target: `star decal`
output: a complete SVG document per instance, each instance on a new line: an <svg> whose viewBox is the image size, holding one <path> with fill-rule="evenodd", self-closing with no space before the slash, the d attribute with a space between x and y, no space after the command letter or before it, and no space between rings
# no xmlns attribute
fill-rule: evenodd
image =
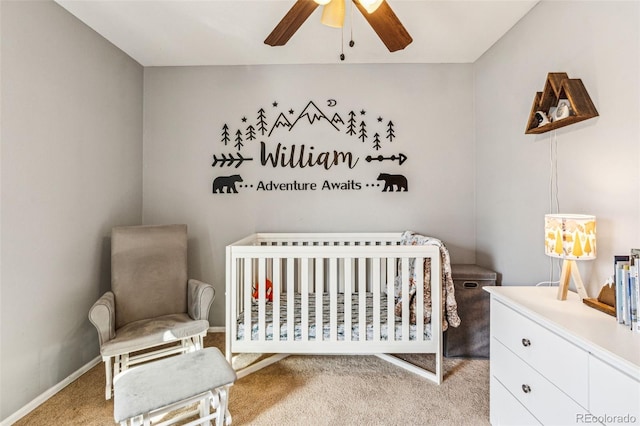
<svg viewBox="0 0 640 426"><path fill-rule="evenodd" d="M272 104L273 107L277 107L278 106L278 102L276 101L275 100Z"/></svg>
<svg viewBox="0 0 640 426"><path fill-rule="evenodd" d="M366 112L363 108L360 112L361 115L365 115L366 113Z"/></svg>
<svg viewBox="0 0 640 426"><path fill-rule="evenodd" d="M377 119L378 122L382 122L383 120L383 119L380 115Z"/></svg>
<svg viewBox="0 0 640 426"><path fill-rule="evenodd" d="M291 108L288 112L290 113L288 114L294 114L294 110L292 109Z"/></svg>
<svg viewBox="0 0 640 426"><path fill-rule="evenodd" d="M246 117L242 117L241 121L243 122L247 122L247 118Z"/></svg>

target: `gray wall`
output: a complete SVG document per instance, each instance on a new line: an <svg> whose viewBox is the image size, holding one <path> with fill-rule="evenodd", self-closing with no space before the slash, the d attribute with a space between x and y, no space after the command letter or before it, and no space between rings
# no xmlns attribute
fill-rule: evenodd
<svg viewBox="0 0 640 426"><path fill-rule="evenodd" d="M53 2L19 1L1 1L1 109L2 113L1 146L1 281L0 418L4 419L93 359L98 355L97 333L87 318L88 308L109 286L109 236L112 225L141 223L142 190L142 67Z"/></svg>
<svg viewBox="0 0 640 426"><path fill-rule="evenodd" d="M144 164L143 223L185 222L190 228L190 269L193 276L215 284L218 291L210 319L213 326L224 326L224 246L254 232L314 232L401 231L410 229L445 240L454 262L469 263L475 262L474 197L473 82L472 65L383 65L365 66L342 64L322 66L289 66L145 68ZM327 125L297 126L291 131L279 130L270 137L262 136L242 148L245 155L256 159L237 168L212 168L212 154L235 152L232 141L227 148L221 142L221 129L224 124L231 126L232 140L239 125L245 126L254 121L258 109L263 108L270 114L283 110L288 117L296 117L311 99L328 116L338 111L346 121L349 110L356 110L358 123L366 119L372 129L379 115L395 123L397 139L383 145L382 154L404 153L409 159L401 166L395 163L368 163L363 159L372 152L368 145L333 130ZM317 150L347 150L361 157L357 167L350 171L338 167L328 170L261 167L258 163L260 140L272 147L277 143L314 145ZM247 184L263 181L290 182L357 181L362 183L362 190L281 192L259 192L256 188L239 190L239 194L212 194L212 181L217 175L240 173ZM410 190L405 193L382 193L380 188L366 189L382 171L406 175ZM328 107L328 99L336 99L336 107ZM245 116L249 119L245 125L239 120Z"/></svg>
<svg viewBox="0 0 640 426"><path fill-rule="evenodd" d="M597 2L555 1L540 3L474 64L475 76L475 127L477 158L477 256L479 263L495 268L503 275L503 284L531 285L548 279L552 264L544 252L544 214L552 211L549 196L551 148L557 145L558 199L561 212L594 214L597 218L597 260L578 262L589 296L597 296L600 287L613 271L613 254L627 254L630 248L640 246L640 88L639 45L640 2ZM542 135L525 135L524 131L535 92L543 90L547 72L567 72L570 78L581 78L601 116ZM558 278L556 260L552 266Z"/></svg>
<svg viewBox="0 0 640 426"><path fill-rule="evenodd" d="M109 286L109 229L116 224L180 222L189 223L191 275L224 286L224 245L254 231L379 231L411 229L443 238L456 262L477 262L501 272L503 284L531 284L548 278L549 260L543 254L542 220L549 207L549 151L553 135L523 135L534 92L541 90L548 71L564 71L584 81L601 116L557 131L560 210L598 215L598 260L580 264L592 295L610 272L611 256L640 245L639 51L638 2L542 2L474 65L378 65L152 68L143 71L141 67L52 2L1 2L1 111L2 112L0 258L0 418L6 418L94 358L98 352L97 335L86 318L89 307ZM212 154L220 153L220 126L276 101L301 108L309 99L320 103L334 97L341 106L362 107L398 121L398 150L410 157L406 165L391 170L408 174L411 190L406 194L382 194L375 191L283 194L247 193L227 197L211 194L211 181L220 171L211 167ZM323 173L258 169L242 168L248 178L287 181L298 178L323 179ZM357 168L354 176L338 170L325 177L369 179L377 166ZM212 325L223 325L224 296L220 290L211 318ZM302 140L320 146L325 135L310 131ZM569 35L567 42L558 42L559 30ZM282 143L297 142L282 133Z"/></svg>

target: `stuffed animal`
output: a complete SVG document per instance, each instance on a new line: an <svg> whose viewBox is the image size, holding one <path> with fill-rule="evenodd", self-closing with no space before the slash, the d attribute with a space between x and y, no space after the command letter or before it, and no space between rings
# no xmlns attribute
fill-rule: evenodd
<svg viewBox="0 0 640 426"><path fill-rule="evenodd" d="M268 279L266 279L266 297L267 301L272 302L273 300L273 286L272 282ZM253 288L253 291L252 296L254 300L258 300L259 292L257 283Z"/></svg>

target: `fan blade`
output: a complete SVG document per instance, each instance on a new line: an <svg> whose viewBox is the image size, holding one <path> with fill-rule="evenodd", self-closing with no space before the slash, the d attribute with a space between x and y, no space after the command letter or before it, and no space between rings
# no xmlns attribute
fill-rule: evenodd
<svg viewBox="0 0 640 426"><path fill-rule="evenodd" d="M277 25L265 40L264 43L273 46L280 46L285 45L292 36L313 12L319 6L314 0L297 0L297 1Z"/></svg>
<svg viewBox="0 0 640 426"><path fill-rule="evenodd" d="M377 34L390 52L392 52L403 49L410 44L413 40L412 38L386 1L383 1L376 11L370 14L366 10L357 0L353 0L354 3Z"/></svg>

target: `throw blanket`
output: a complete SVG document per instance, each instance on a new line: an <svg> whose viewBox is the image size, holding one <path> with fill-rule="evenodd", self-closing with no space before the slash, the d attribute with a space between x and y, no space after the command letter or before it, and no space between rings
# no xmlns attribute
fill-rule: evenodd
<svg viewBox="0 0 640 426"><path fill-rule="evenodd" d="M443 296L442 300L443 322L443 331L447 329L450 324L453 327L458 327L461 321L457 312L457 303L455 299L455 293L451 270L450 259L449 252L443 243L438 239L417 234L411 231L406 231L402 234L401 241L401 245L433 245L439 247L441 257ZM424 291L424 322L429 324L432 314L431 289L430 283L431 265L430 259L425 259L424 266L424 277L423 281ZM408 297L410 309L410 322L416 324L415 269L415 261L411 261L409 267L409 293ZM400 316L402 312L403 296L401 293L402 284L402 276L397 276L394 282L396 303L395 308L395 314Z"/></svg>

